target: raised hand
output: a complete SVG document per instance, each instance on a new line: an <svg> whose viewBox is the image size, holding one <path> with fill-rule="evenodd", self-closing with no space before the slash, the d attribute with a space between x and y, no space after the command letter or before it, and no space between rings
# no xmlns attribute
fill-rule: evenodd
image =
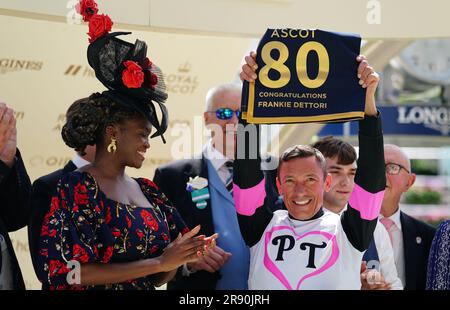
<svg viewBox="0 0 450 310"><path fill-rule="evenodd" d="M359 84L364 88L366 88L365 111L365 115L377 116L377 110L375 100L375 93L380 79L379 76L369 64L367 60L367 57L363 55L359 55L356 60L359 62L359 67L358 65L357 74L359 79Z"/></svg>
<svg viewBox="0 0 450 310"><path fill-rule="evenodd" d="M256 53L252 50L249 55L245 56L245 59L244 57L246 63L242 66L242 70L240 74L240 79L243 81L253 82L256 80L257 76L255 72L257 68L256 59Z"/></svg>
<svg viewBox="0 0 450 310"><path fill-rule="evenodd" d="M16 152L17 142L17 137L16 120L13 113L14 112L11 108L7 107L5 103L0 102L0 158L4 163L10 167L14 164L14 160Z"/></svg>

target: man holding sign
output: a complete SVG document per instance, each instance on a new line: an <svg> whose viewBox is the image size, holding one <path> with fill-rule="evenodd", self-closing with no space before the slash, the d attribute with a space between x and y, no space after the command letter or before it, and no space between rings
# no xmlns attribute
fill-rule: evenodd
<svg viewBox="0 0 450 310"><path fill-rule="evenodd" d="M349 200L347 210L340 216L323 210L323 194L330 189L331 175L326 173L326 163L322 154L312 147L299 145L290 148L281 155L278 170L277 186L283 197L285 209L271 213L265 204L264 178L260 168L260 159L236 159L234 163L234 198L242 235L251 252L251 262L248 289L360 289L360 265L363 254L372 240L386 184L384 164L383 141L380 118L376 108L374 97L379 78L364 56L358 56L355 62L357 68L355 84L362 89L366 89L364 110L365 118L360 121L358 167L355 178L355 187ZM251 84L258 78L254 71L257 67L254 52L247 59L240 77Z"/></svg>
<svg viewBox="0 0 450 310"><path fill-rule="evenodd" d="M255 84L245 84L243 89L242 102L243 119L251 123L296 123L353 120L364 118L364 91L357 83L357 78L354 73L357 69L357 64L354 60L359 53L361 41L359 36L351 34L342 34L319 30L268 29L258 45L256 61L261 66L255 70L259 77Z"/></svg>

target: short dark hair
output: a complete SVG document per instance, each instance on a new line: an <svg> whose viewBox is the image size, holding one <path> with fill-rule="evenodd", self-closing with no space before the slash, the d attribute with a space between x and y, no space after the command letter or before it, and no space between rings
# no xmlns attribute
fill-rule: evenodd
<svg viewBox="0 0 450 310"><path fill-rule="evenodd" d="M323 171L324 180L327 175L326 166L326 162L324 157L322 153L317 149L308 145L295 145L285 150L282 154L279 159L279 163L277 173L278 178L280 178L280 172L282 164L291 160L298 158L306 158L314 156L317 162Z"/></svg>
<svg viewBox="0 0 450 310"><path fill-rule="evenodd" d="M349 143L339 139L337 139L331 136L327 136L319 140L311 146L317 149L327 158L333 158L337 157L337 163L343 165L348 165L353 163L357 160L357 155L355 150L353 146Z"/></svg>

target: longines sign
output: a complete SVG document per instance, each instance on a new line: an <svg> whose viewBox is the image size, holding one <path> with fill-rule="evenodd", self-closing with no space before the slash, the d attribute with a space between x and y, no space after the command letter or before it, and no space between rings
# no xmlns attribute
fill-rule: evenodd
<svg viewBox="0 0 450 310"><path fill-rule="evenodd" d="M41 70L43 66L43 61L27 60L14 59L4 58L0 58L0 74L5 74L11 72L20 71L24 70L39 71Z"/></svg>
<svg viewBox="0 0 450 310"><path fill-rule="evenodd" d="M389 135L419 135L442 136L449 136L450 130L450 107L440 106L408 105L409 106L389 107L379 107L383 120L383 133ZM324 126L319 135L336 135L338 136L343 135L343 124L329 124ZM357 135L357 124L352 123L350 129L350 135Z"/></svg>

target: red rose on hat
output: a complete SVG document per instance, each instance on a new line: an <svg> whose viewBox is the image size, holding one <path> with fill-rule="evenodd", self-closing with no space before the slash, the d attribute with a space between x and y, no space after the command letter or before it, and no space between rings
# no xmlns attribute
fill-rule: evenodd
<svg viewBox="0 0 450 310"><path fill-rule="evenodd" d="M125 67L126 67L122 73L122 80L125 86L129 88L140 88L144 80L144 73L142 69L136 62L132 61L125 61L124 63Z"/></svg>
<svg viewBox="0 0 450 310"><path fill-rule="evenodd" d="M78 4L75 6L76 10L79 14L83 16L83 21L88 22L93 16L97 14L98 10L97 3L93 0L80 0Z"/></svg>
<svg viewBox="0 0 450 310"><path fill-rule="evenodd" d="M147 56L144 60L143 68L145 69L149 69L151 68L153 63L152 63L148 57Z"/></svg>
<svg viewBox="0 0 450 310"><path fill-rule="evenodd" d="M88 34L90 37L89 42L91 43L95 41L95 40L111 31L113 23L108 15L101 14L101 15L97 14L93 16L92 16L90 20L89 21L89 30Z"/></svg>
<svg viewBox="0 0 450 310"><path fill-rule="evenodd" d="M156 75L157 74L151 73L150 76L150 83L151 87L155 87L153 86L157 85L158 81L158 79Z"/></svg>

